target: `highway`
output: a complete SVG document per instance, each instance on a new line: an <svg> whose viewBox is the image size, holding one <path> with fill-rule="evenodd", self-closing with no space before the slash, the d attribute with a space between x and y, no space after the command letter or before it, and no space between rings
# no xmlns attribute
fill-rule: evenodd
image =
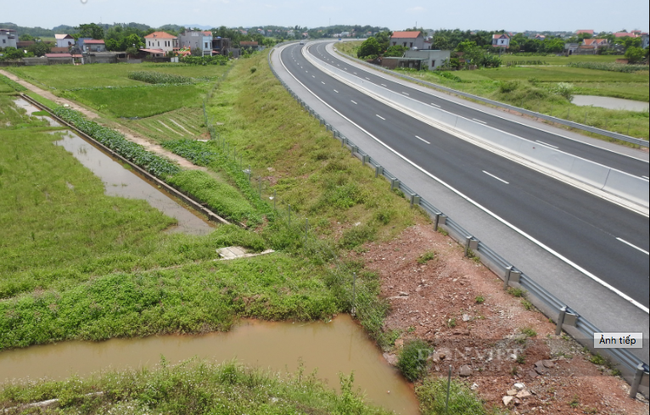
<svg viewBox="0 0 650 415"><path fill-rule="evenodd" d="M545 145L640 177L649 178L650 165L647 161L638 159L590 145L528 126L524 124L518 123L443 99L434 94L423 92L419 89L406 85L404 81L399 82L392 80L390 76L378 76L376 72L367 71L356 66L352 66L329 52L326 47L327 43L317 43L308 49L312 55L325 63L346 71L364 80L432 106L466 118L518 136L535 142L541 145Z"/></svg>
<svg viewBox="0 0 650 415"><path fill-rule="evenodd" d="M373 99L325 74L309 63L303 56L299 44L283 48L281 59L286 68L296 79L328 105L345 116L369 134L430 174L441 180L494 215L502 219L632 298L648 308L649 277L650 270L648 254L650 234L648 230L648 218L611 203L487 151L430 126ZM518 124L509 128L507 120L499 119L504 128L520 129L525 128L538 134L547 134ZM635 160L625 157L625 164L635 164ZM474 118L482 117L481 113L473 112ZM639 166L647 167L647 163L639 161ZM587 151L593 151L594 147L584 146ZM497 122L488 117L485 122Z"/></svg>

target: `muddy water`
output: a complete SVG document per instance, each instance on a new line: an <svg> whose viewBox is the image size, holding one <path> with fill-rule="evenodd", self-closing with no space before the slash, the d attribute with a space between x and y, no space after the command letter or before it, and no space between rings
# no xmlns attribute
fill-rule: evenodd
<svg viewBox="0 0 650 415"><path fill-rule="evenodd" d="M18 108L24 109L28 115L32 115L35 112L37 112L41 110L27 101L21 98L19 98L13 101ZM46 119L51 127L61 127L61 124L54 119L48 116L34 116L39 119Z"/></svg>
<svg viewBox="0 0 650 415"><path fill-rule="evenodd" d="M572 99L572 103L579 106L592 106L613 109L635 111L648 111L649 107L649 102L644 102L617 98L586 95L577 95Z"/></svg>
<svg viewBox="0 0 650 415"><path fill-rule="evenodd" d="M209 233L214 229L209 223L191 212L134 173L128 170L105 154L72 132L65 132L62 139L54 144L61 146L74 155L84 166L90 170L103 181L106 195L145 200L153 207L158 209L168 216L175 218L178 222L178 226L172 228L170 232L178 232L201 235Z"/></svg>
<svg viewBox="0 0 650 415"><path fill-rule="evenodd" d="M317 368L317 376L338 389L338 373L349 373L354 370L355 386L365 392L368 401L405 415L418 414L417 403L412 389L383 358L381 353L349 316L343 314L329 323L271 323L252 321L245 322L227 333L214 333L197 336L156 336L140 339L115 339L99 343L83 342L69 342L0 352L0 381L13 378L42 378L62 379L76 373L82 376L100 370L134 368L157 365L162 354L170 362L178 362L195 356L220 362L235 358L248 365L276 371L296 372L300 358L303 362L308 373Z"/></svg>

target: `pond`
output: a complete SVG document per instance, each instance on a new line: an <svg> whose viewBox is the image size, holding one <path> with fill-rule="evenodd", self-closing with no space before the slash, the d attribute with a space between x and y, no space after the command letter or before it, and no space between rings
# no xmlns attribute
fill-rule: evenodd
<svg viewBox="0 0 650 415"><path fill-rule="evenodd" d="M9 379L41 378L62 379L76 373L81 376L102 370L148 367L155 366L163 355L171 364L195 357L221 362L236 359L246 365L283 372L296 372L299 361L303 362L307 374L317 368L317 377L338 390L338 374L354 372L355 388L360 388L366 395L368 401L404 415L418 414L418 406L412 387L401 376L396 369L386 362L380 351L361 328L347 315L340 315L329 323L317 322L305 323L244 321L229 332L200 335L155 336L135 339L114 339L103 342L68 342L0 352L0 382Z"/></svg>
<svg viewBox="0 0 650 415"><path fill-rule="evenodd" d="M613 109L635 111L648 111L649 107L649 102L644 102L617 98L586 95L577 95L573 97L572 103L579 106L592 106Z"/></svg>

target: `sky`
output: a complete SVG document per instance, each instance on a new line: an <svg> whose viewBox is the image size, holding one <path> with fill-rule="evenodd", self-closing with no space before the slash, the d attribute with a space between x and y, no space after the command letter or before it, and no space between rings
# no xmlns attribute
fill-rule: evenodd
<svg viewBox="0 0 650 415"><path fill-rule="evenodd" d="M203 0L0 0L0 22L11 22L21 26L51 28L62 24L74 26L84 23L122 23L135 22L157 27L167 24L242 27L265 25L317 27L333 24L380 26L400 30L415 26L431 29L493 30L524 31L574 31L580 29L593 29L597 32L640 29L646 33L649 29L650 2L646 0L575 0L515 1L493 2L482 0L445 1L437 0L409 0L404 2L379 0Z"/></svg>

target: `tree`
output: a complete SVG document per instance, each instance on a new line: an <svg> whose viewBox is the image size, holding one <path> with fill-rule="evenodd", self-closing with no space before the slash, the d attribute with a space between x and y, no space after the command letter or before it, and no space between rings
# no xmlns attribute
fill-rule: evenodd
<svg viewBox="0 0 650 415"><path fill-rule="evenodd" d="M375 37L370 37L362 43L357 52L357 57L361 58L372 57L376 57L380 52L380 47L379 43Z"/></svg>
<svg viewBox="0 0 650 415"><path fill-rule="evenodd" d="M35 56L43 56L51 51L51 44L40 41L36 41L33 45L30 46L26 49L30 52Z"/></svg>
<svg viewBox="0 0 650 415"><path fill-rule="evenodd" d="M19 40L22 41L34 41L35 39L34 37L29 34L25 34L27 33L20 35Z"/></svg>
<svg viewBox="0 0 650 415"><path fill-rule="evenodd" d="M404 54L408 49L409 48L399 45L393 45L395 46L390 46L386 51L383 56L386 57L402 57Z"/></svg>
<svg viewBox="0 0 650 415"><path fill-rule="evenodd" d="M13 48L15 47L6 47L3 52L3 60L11 60L20 59L26 56L23 51L24 50Z"/></svg>
<svg viewBox="0 0 650 415"><path fill-rule="evenodd" d="M78 32L73 35L76 39L83 38L104 39L104 28L94 23L88 24L82 24L73 28Z"/></svg>
<svg viewBox="0 0 650 415"><path fill-rule="evenodd" d="M645 52L642 48L633 46L633 47L628 48L625 53L625 58L629 60L627 61L630 63L637 63L643 60L645 56Z"/></svg>

